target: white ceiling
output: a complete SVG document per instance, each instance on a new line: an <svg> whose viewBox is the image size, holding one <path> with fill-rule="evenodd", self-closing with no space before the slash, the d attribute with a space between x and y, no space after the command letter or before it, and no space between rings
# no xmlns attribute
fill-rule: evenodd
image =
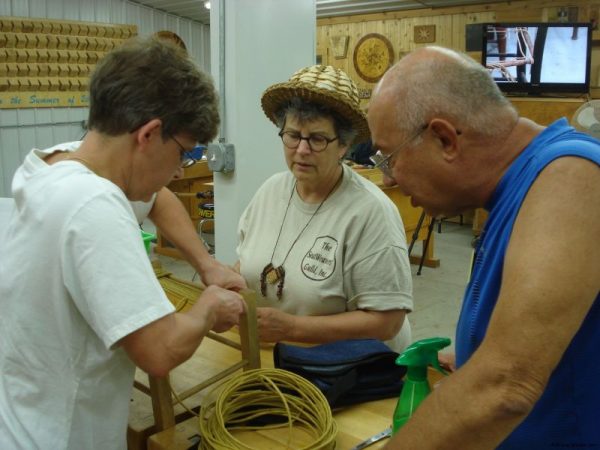
<svg viewBox="0 0 600 450"><path fill-rule="evenodd" d="M331 17L358 14L363 14L412 9L433 8L491 3L497 3L499 0L316 0L317 18ZM168 12L172 14L206 24L210 23L210 12L204 6L205 0L131 0L137 3ZM246 0L255 2L262 0Z"/></svg>

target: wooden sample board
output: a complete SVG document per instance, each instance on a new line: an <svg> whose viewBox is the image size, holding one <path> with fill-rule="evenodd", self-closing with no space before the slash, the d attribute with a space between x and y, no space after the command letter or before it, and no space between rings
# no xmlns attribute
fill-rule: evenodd
<svg viewBox="0 0 600 450"><path fill-rule="evenodd" d="M107 53L121 45L125 40L137 34L137 27L133 25L115 25L111 24L23 17L0 17L0 109L55 107L80 107L89 105L88 78L98 61Z"/></svg>

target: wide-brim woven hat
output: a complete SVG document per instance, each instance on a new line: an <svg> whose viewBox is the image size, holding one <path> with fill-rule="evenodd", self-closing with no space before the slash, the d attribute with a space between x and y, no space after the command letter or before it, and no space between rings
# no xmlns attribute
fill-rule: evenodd
<svg viewBox="0 0 600 450"><path fill-rule="evenodd" d="M361 142L367 139L370 135L365 115L360 105L357 87L344 71L331 66L315 65L301 69L294 73L287 82L274 84L265 90L262 96L261 103L264 112L271 121L276 124L275 114L279 109L293 98L298 97L306 101L324 105L332 109L349 122L357 133L356 142Z"/></svg>

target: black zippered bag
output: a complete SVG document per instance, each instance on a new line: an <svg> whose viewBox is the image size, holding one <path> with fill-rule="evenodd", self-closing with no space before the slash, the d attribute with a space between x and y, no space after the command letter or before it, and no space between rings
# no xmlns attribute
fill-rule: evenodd
<svg viewBox="0 0 600 450"><path fill-rule="evenodd" d="M309 380L321 390L332 408L386 398L399 397L403 383L402 379L406 372L406 367L396 365L395 361L399 354L393 351L379 339L353 339L306 347L282 343L277 343L274 348L274 367L293 372Z"/></svg>

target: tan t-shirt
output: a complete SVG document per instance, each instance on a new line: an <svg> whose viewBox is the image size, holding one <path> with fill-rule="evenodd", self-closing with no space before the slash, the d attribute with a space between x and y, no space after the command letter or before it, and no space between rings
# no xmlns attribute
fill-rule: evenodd
<svg viewBox="0 0 600 450"><path fill-rule="evenodd" d="M358 309L380 311L402 309L409 311L413 309L412 292L412 281L404 227L396 206L377 186L356 174L345 165L343 179L339 187L323 204L306 229L300 233L319 205L304 203L296 193L289 198L295 183L291 172L275 174L262 185L241 217L238 228L240 269L250 288L260 292L260 276L263 269L270 261L280 229L282 233L272 259L274 267L283 264L286 274L281 301L277 297L277 284L267 284L267 298L261 298L259 306L270 306L295 315L329 315ZM392 349L399 352L409 344L411 339L409 322L405 320L403 328L393 340L386 342ZM282 225L288 202L289 207L285 221Z"/></svg>

